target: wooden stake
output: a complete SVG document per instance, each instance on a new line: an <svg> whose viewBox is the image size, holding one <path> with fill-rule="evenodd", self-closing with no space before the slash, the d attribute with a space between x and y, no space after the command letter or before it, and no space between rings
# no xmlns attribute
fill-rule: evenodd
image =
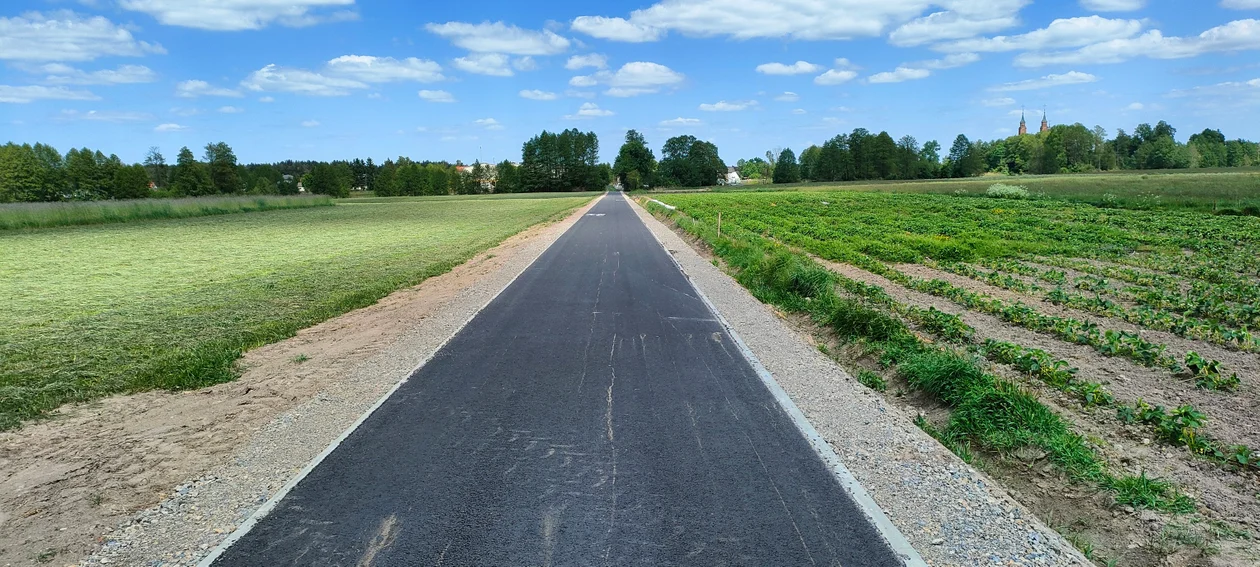
<svg viewBox="0 0 1260 567"><path fill-rule="evenodd" d="M717 224L717 233L719 238L721 237L722 217L722 213L720 212L718 213Z"/></svg>

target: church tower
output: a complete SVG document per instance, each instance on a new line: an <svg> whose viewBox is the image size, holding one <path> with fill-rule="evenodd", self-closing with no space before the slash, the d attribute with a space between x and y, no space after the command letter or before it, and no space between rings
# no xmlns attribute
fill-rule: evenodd
<svg viewBox="0 0 1260 567"><path fill-rule="evenodd" d="M1040 132L1046 132L1050 129L1048 124L1048 120L1045 112L1043 109L1043 119L1040 128Z"/></svg>
<svg viewBox="0 0 1260 567"><path fill-rule="evenodd" d="M1019 135L1023 136L1027 134L1027 127L1025 117L1023 112L1021 112L1021 119L1018 130Z"/></svg>

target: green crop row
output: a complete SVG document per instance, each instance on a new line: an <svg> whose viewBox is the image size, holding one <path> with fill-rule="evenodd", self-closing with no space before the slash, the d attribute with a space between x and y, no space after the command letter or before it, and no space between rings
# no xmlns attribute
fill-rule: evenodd
<svg viewBox="0 0 1260 567"><path fill-rule="evenodd" d="M736 280L760 300L790 312L802 313L843 340L862 340L880 354L880 361L890 366L913 387L934 397L952 409L948 425L937 433L951 449L969 456L972 445L1002 455L1028 446L1040 448L1056 466L1077 481L1091 482L1113 493L1118 503L1178 512L1193 511L1194 502L1168 484L1143 477L1115 477L1108 472L1104 463L1079 434L1072 431L1064 420L1017 385L988 374L972 357L922 341L900 320L879 308L884 299L875 293L872 301L861 294L845 298L835 292L844 281L806 256L740 227L717 234L716 226L687 216L684 211L672 211L650 204L652 212L673 219L679 228L708 243L733 273Z"/></svg>

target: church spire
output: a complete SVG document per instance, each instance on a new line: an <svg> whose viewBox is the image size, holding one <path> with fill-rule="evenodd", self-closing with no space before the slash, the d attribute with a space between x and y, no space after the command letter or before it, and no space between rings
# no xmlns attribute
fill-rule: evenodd
<svg viewBox="0 0 1260 567"><path fill-rule="evenodd" d="M1045 132L1049 130L1048 120L1046 112L1043 106L1043 119L1040 128L1040 132Z"/></svg>
<svg viewBox="0 0 1260 567"><path fill-rule="evenodd" d="M1021 119L1018 131L1020 136L1027 134L1027 127L1025 117L1025 110L1021 107Z"/></svg>

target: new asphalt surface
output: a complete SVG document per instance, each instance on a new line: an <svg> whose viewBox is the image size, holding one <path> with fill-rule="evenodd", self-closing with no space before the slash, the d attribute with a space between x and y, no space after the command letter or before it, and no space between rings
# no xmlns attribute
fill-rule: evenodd
<svg viewBox="0 0 1260 567"><path fill-rule="evenodd" d="M365 565L620 565L885 566L901 564L784 412L705 303L620 195L607 195L398 390L247 533L216 560L214 566Z"/></svg>

